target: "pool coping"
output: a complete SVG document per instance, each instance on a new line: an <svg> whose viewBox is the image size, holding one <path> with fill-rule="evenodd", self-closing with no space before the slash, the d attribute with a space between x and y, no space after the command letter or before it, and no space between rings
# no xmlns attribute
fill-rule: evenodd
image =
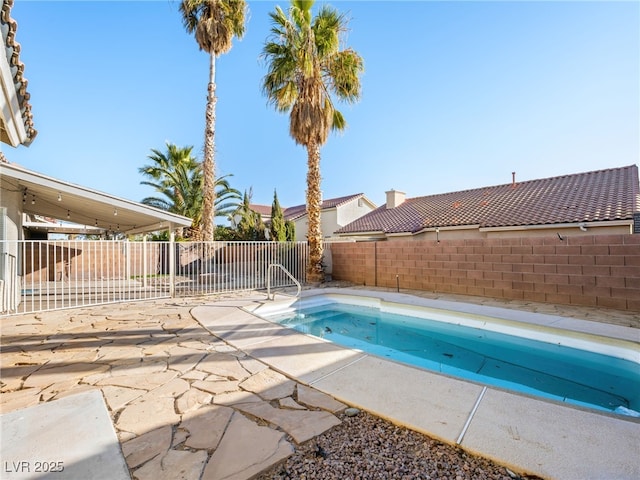
<svg viewBox="0 0 640 480"><path fill-rule="evenodd" d="M494 460L518 472L534 474L550 479L620 478L640 478L640 419L597 412L548 400L510 392L430 372L343 347L275 324L251 313L269 302L254 300L233 303L236 307L232 314L219 315L220 304L197 307L191 312L204 327L233 346L299 382L313 387L342 401L471 452ZM399 293L336 288L303 291L303 296L335 294L376 297L388 301L488 316L535 325L549 326L640 345L640 331L632 328L552 315L520 311L505 308L430 299ZM284 305L293 299L283 298L274 302Z"/></svg>

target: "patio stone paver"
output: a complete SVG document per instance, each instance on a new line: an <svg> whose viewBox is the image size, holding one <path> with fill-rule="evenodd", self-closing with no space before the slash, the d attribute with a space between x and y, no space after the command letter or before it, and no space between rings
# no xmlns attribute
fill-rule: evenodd
<svg viewBox="0 0 640 480"><path fill-rule="evenodd" d="M232 406L238 404L259 402L263 401L261 397L255 394L249 392L243 391L237 390L239 391L230 392L214 396L213 402L216 404Z"/></svg>
<svg viewBox="0 0 640 480"><path fill-rule="evenodd" d="M195 381L192 385L196 388L205 392L208 392L212 394L220 394L238 391L238 381L232 380L227 380L221 377L209 375L206 380Z"/></svg>
<svg viewBox="0 0 640 480"><path fill-rule="evenodd" d="M285 397L287 398L279 399L279 404L281 408L299 410L305 410L305 407L296 402L292 397Z"/></svg>
<svg viewBox="0 0 640 480"><path fill-rule="evenodd" d="M156 429L136 437L122 444L122 451L130 468L135 468L140 466L157 456L166 453L171 448L172 432L172 427L167 425Z"/></svg>
<svg viewBox="0 0 640 480"><path fill-rule="evenodd" d="M2 372L0 387L0 415L91 390L100 391L111 417L131 478L140 480L181 479L247 479L293 453L294 443L304 441L341 422L334 414L342 404L325 395L300 385L214 336L190 315L192 306L205 303L204 299L192 299L182 305L173 300L140 302L0 318L0 365Z"/></svg>
<svg viewBox="0 0 640 480"><path fill-rule="evenodd" d="M209 460L203 473L202 480L238 480L250 478L270 465L272 465L285 458L293 453L293 446L285 440L285 434L268 427L261 426L236 412L233 416L231 421L220 444Z"/></svg>
<svg viewBox="0 0 640 480"><path fill-rule="evenodd" d="M203 405L210 404L213 397L212 395L203 391L193 388L191 388L182 395L176 399L176 403L175 407L178 414L184 414L197 409Z"/></svg>
<svg viewBox="0 0 640 480"><path fill-rule="evenodd" d="M118 430L122 430L139 435L167 424L174 424L179 423L181 416L175 412L174 403L174 399L170 397L156 397L153 392L149 392L123 408L115 425Z"/></svg>
<svg viewBox="0 0 640 480"><path fill-rule="evenodd" d="M334 426L340 424L340 420L330 413L323 411L295 410L290 410L272 407L267 401L242 404L235 405L239 410L264 420L279 427L294 438L297 443L303 443L317 435L322 433Z"/></svg>
<svg viewBox="0 0 640 480"><path fill-rule="evenodd" d="M207 355L198 365L197 369L234 380L243 380L251 375L239 362L238 358L229 353L224 353L214 352Z"/></svg>
<svg viewBox="0 0 640 480"><path fill-rule="evenodd" d="M88 375L104 372L109 370L109 366L95 363L72 363L63 365L56 365L49 367L44 367L30 374L23 384L23 388L36 387L45 388L60 381L67 380L71 378L80 379Z"/></svg>
<svg viewBox="0 0 640 480"><path fill-rule="evenodd" d="M175 450L168 450L165 454L157 456L145 464L133 473L133 477L137 480L190 480L199 478L208 456L206 451L201 450L195 452Z"/></svg>
<svg viewBox="0 0 640 480"><path fill-rule="evenodd" d="M146 391L141 389L121 387L108 385L104 385L101 389L105 400L108 406L111 411L117 411L133 400L143 395Z"/></svg>
<svg viewBox="0 0 640 480"><path fill-rule="evenodd" d="M27 388L3 393L0 396L0 408L3 413L39 404L41 395L40 396L41 389L37 388Z"/></svg>
<svg viewBox="0 0 640 480"><path fill-rule="evenodd" d="M243 381L240 385L243 389L251 392L258 393L267 400L272 400L291 396L295 388L295 382L289 379L283 375L270 369L266 369L255 374Z"/></svg>
<svg viewBox="0 0 640 480"><path fill-rule="evenodd" d="M234 411L232 408L223 406L207 406L192 414L183 416L183 420L178 427L188 432L188 436L185 442L185 446L194 449L213 449L217 447L229 422Z"/></svg>

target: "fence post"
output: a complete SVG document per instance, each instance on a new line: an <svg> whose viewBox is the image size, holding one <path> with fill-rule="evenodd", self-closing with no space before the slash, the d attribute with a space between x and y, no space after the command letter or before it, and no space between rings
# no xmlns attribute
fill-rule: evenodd
<svg viewBox="0 0 640 480"><path fill-rule="evenodd" d="M170 295L171 299L175 297L175 233L172 231L170 231L169 250L169 275Z"/></svg>
<svg viewBox="0 0 640 480"><path fill-rule="evenodd" d="M143 259L143 286L146 290L147 289L148 285L148 270L147 247L147 235L146 232L143 236L143 253L142 251Z"/></svg>
<svg viewBox="0 0 640 480"><path fill-rule="evenodd" d="M132 260L131 251L131 245L127 237L125 240L125 285L129 285L132 276L131 273L132 270L131 265Z"/></svg>

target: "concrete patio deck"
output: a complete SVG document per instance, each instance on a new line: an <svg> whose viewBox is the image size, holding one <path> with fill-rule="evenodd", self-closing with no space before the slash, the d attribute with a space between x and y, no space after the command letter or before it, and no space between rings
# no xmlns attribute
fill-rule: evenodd
<svg viewBox="0 0 640 480"><path fill-rule="evenodd" d="M444 440L493 459L517 471L535 473L549 479L640 478L640 421L586 411L479 386L387 361L302 335L254 316L239 307L257 306L264 302L264 293L241 296L139 302L2 318L0 406L3 445L0 451L4 479L39 478L33 472L17 471L22 460L33 470L38 459L5 447L8 432L15 443L37 441L37 437L20 438L20 433L9 429L16 417L43 407L53 409L67 398L78 399L83 393L97 417L108 412L114 433L87 439L87 434L76 434L69 421L55 429L65 449L51 450L47 461L61 462L68 474L86 465L85 477L58 475L50 478L95 478L95 464L76 460L83 443L104 439L104 451L112 452L116 438L132 479L246 479L287 457L295 446L340 423L338 414L348 403ZM598 327L599 335L615 330L615 337L627 334L638 343L640 330L606 325L636 321L632 314L602 311L600 315L617 317L605 324L555 318L577 328ZM521 311L535 311L540 305L521 305ZM117 455L106 457L117 469ZM92 392L99 392L104 400L101 406ZM579 308L571 310L579 319Z"/></svg>

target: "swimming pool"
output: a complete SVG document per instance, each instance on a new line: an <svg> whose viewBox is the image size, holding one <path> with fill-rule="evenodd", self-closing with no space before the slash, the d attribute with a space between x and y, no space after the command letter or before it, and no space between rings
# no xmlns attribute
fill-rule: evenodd
<svg viewBox="0 0 640 480"><path fill-rule="evenodd" d="M333 295L304 299L285 311L262 314L268 319L297 330L341 345L429 370L485 384L595 409L630 415L640 411L640 352L638 348L588 336L537 326L530 326L477 315L466 315L382 302L375 299Z"/></svg>

